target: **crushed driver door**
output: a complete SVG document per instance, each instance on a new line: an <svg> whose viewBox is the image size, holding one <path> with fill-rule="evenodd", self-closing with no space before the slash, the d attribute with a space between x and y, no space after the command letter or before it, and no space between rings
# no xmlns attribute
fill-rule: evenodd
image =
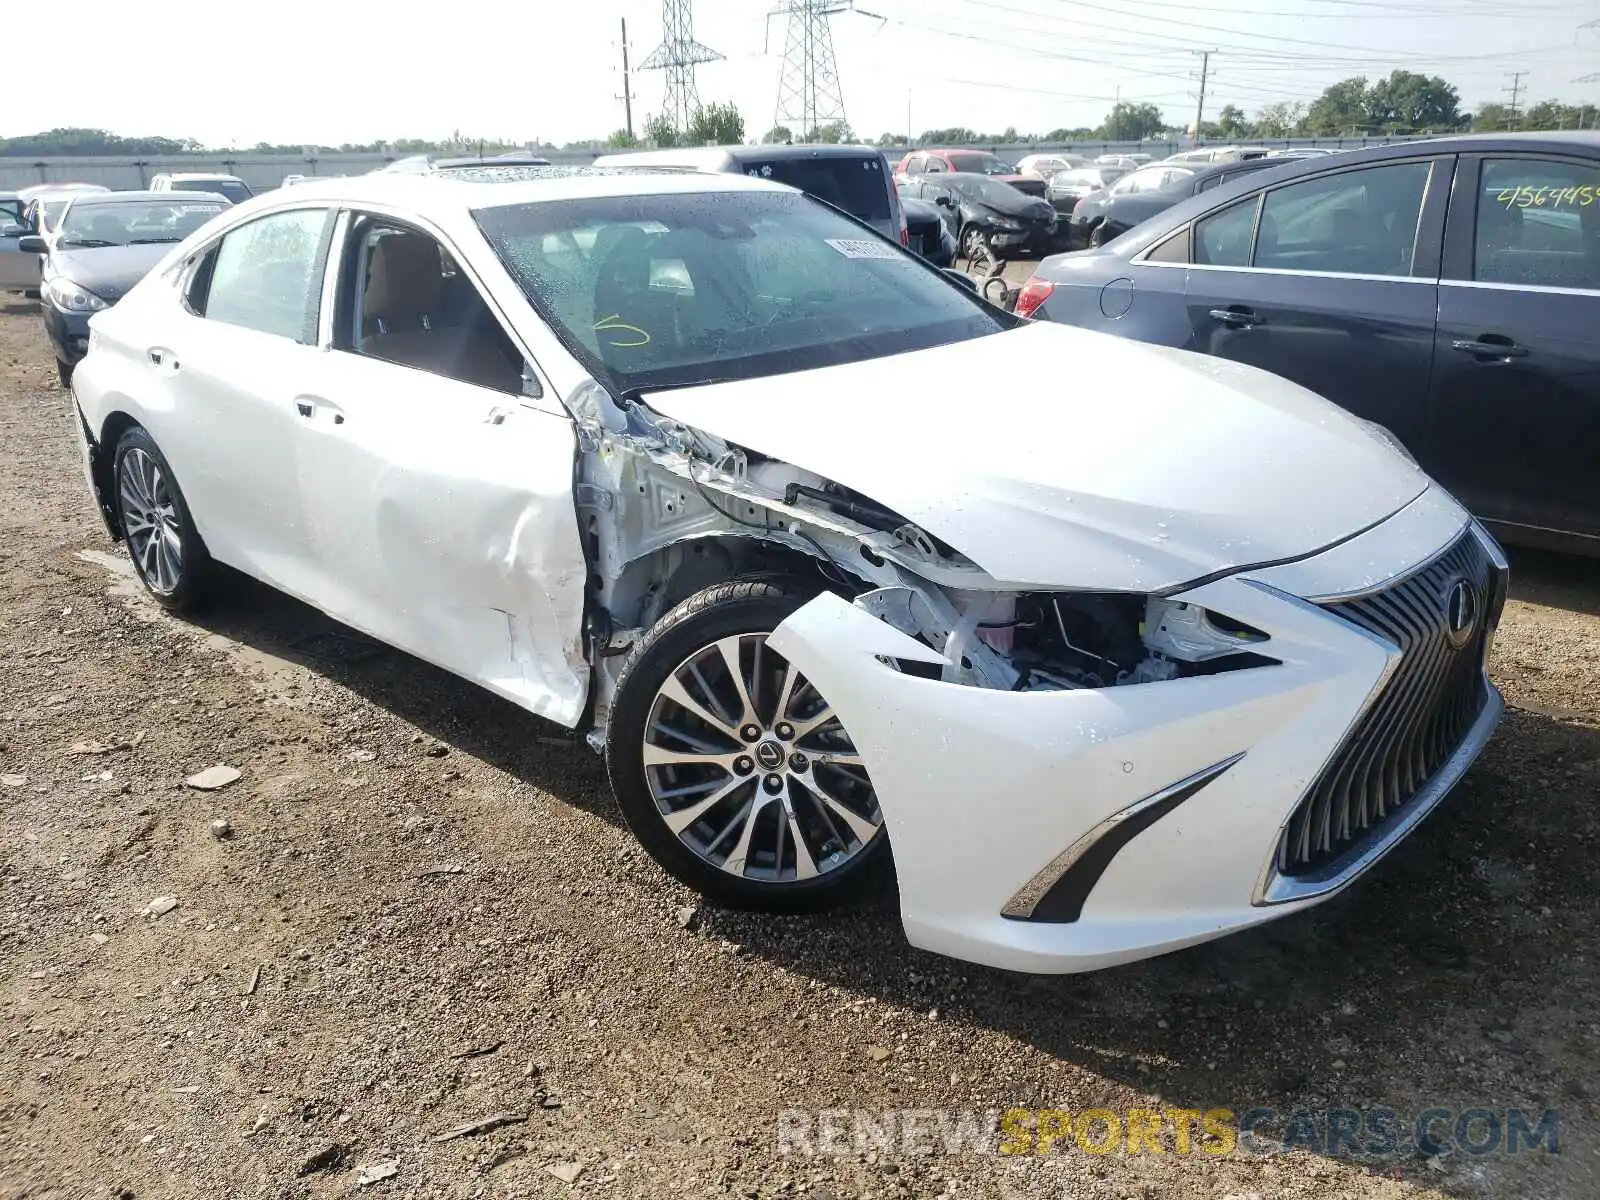
<svg viewBox="0 0 1600 1200"><path fill-rule="evenodd" d="M318 606L354 626L567 726L575 726L584 708L589 675L580 640L586 570L572 494L576 441L573 423L514 395L358 354L329 351L304 392L294 397L299 483L315 552Z"/></svg>

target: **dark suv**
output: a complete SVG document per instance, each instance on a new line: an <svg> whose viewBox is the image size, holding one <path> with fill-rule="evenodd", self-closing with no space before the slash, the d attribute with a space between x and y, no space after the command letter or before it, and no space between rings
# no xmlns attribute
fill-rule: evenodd
<svg viewBox="0 0 1600 1200"><path fill-rule="evenodd" d="M840 209L903 245L909 244L905 220L886 157L874 147L823 144L698 147L626 152L604 155L595 160L596 167L665 167L699 171L740 173L773 180L799 189Z"/></svg>

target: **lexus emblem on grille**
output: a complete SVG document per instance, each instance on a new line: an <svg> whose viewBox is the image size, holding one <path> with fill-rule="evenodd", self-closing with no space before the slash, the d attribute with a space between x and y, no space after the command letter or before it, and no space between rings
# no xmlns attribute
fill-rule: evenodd
<svg viewBox="0 0 1600 1200"><path fill-rule="evenodd" d="M1453 647L1458 649L1466 645L1476 632L1480 614L1478 591L1470 580L1461 577L1455 581L1446 594L1445 614L1448 640Z"/></svg>

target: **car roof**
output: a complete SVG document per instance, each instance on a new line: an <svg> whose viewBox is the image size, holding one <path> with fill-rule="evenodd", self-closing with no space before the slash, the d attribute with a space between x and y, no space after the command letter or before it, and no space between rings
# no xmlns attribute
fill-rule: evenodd
<svg viewBox="0 0 1600 1200"><path fill-rule="evenodd" d="M174 189L162 191L131 191L71 194L75 206L89 206L112 205L131 202L168 202L189 200L197 202L226 201L226 197L199 189Z"/></svg>
<svg viewBox="0 0 1600 1200"><path fill-rule="evenodd" d="M596 166L653 165L687 164L700 169L720 167L729 163L792 161L833 158L856 159L866 156L881 157L882 151L874 147L851 144L801 143L751 146L737 145L671 148L648 150L619 151L599 156L595 161Z"/></svg>
<svg viewBox="0 0 1600 1200"><path fill-rule="evenodd" d="M488 208L521 204L647 194L683 194L749 191L794 191L785 185L736 173L678 172L618 167L497 167L491 164L445 175L374 172L361 175L304 182L293 189L294 204L323 198L337 202L405 205L421 212Z"/></svg>
<svg viewBox="0 0 1600 1200"><path fill-rule="evenodd" d="M31 200L48 195L70 195L84 193L105 193L111 190L103 185L75 182L48 182L21 189L15 194L19 197Z"/></svg>
<svg viewBox="0 0 1600 1200"><path fill-rule="evenodd" d="M221 172L162 172L157 176L175 180L204 179L242 180L237 175Z"/></svg>

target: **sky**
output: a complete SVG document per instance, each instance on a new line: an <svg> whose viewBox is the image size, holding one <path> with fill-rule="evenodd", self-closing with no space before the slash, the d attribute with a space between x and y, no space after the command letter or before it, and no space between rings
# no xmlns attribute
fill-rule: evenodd
<svg viewBox="0 0 1600 1200"><path fill-rule="evenodd" d="M990 133L1098 125L1116 99L1156 103L1174 126L1193 121L1201 50L1211 50L1207 119L1231 102L1251 115L1268 103L1313 99L1325 85L1355 74L1380 77L1398 68L1442 76L1459 88L1464 108L1506 99L1519 70L1524 104L1547 98L1600 102L1600 82L1574 82L1600 70L1600 0L962 0L856 0L860 10L831 17L847 117L861 138L959 125ZM10 72L17 94L45 97L44 103L8 108L0 134L36 133L38 125L95 127L126 135L193 137L211 146L354 142L449 135L563 142L605 135L623 125L620 20L625 18L635 63L661 41L661 0L587 0L577 3L454 0L442 5L380 5L349 0L281 0L224 16L213 0L168 0L156 9L115 0L83 0L74 6L72 53L65 59L34 55L31 66ZM786 16L764 17L790 0L694 0L695 36L725 58L696 68L700 99L736 103L752 139L773 125ZM662 106L663 73L635 73L635 128Z"/></svg>

